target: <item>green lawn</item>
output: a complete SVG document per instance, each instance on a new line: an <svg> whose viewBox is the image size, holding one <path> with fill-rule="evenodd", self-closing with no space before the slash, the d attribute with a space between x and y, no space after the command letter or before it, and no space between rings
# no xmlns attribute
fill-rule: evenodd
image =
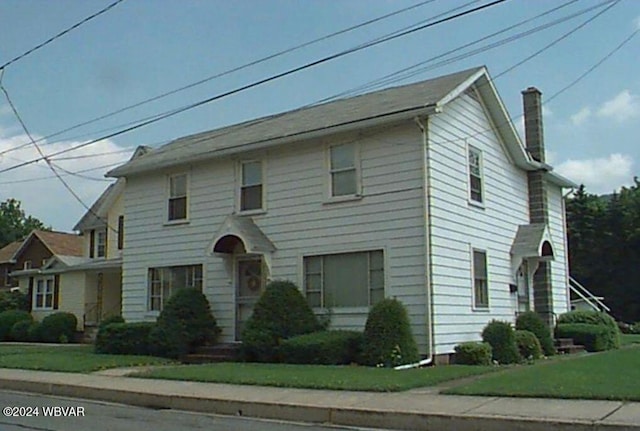
<svg viewBox="0 0 640 431"><path fill-rule="evenodd" d="M93 346L85 345L52 346L42 345L8 345L0 343L0 368L8 368L85 373L103 369L144 365L158 365L170 363L167 359L143 356L106 355L93 353Z"/></svg>
<svg viewBox="0 0 640 431"><path fill-rule="evenodd" d="M622 334L621 337L621 344L624 346L636 344L640 344L640 334Z"/></svg>
<svg viewBox="0 0 640 431"><path fill-rule="evenodd" d="M391 369L350 366L332 366L238 363L223 363L219 364L194 365L171 367L153 370L135 375L139 377L250 385L256 385L298 388L386 392L401 391L419 387L431 386L446 381L485 373L493 371L497 367L463 366L444 366L398 371Z"/></svg>
<svg viewBox="0 0 640 431"><path fill-rule="evenodd" d="M640 346L594 354L577 356L576 358L513 368L504 372L482 377L471 383L443 391L448 394L523 397L568 398L640 401Z"/></svg>

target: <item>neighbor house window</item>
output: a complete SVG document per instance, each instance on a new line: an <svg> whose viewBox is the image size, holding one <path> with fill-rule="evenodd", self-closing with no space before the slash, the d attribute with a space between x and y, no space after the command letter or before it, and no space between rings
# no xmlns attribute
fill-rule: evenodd
<svg viewBox="0 0 640 431"><path fill-rule="evenodd" d="M117 247L118 251L123 249L124 235L124 217L125 216L121 215L118 218L118 222L117 243Z"/></svg>
<svg viewBox="0 0 640 431"><path fill-rule="evenodd" d="M107 237L107 233L106 229L102 230L96 232L96 241L95 248L96 246L95 256L100 257L106 257Z"/></svg>
<svg viewBox="0 0 640 431"><path fill-rule="evenodd" d="M486 252L474 249L473 252L473 266L472 270L473 274L473 285L474 307L477 308L489 308L487 266L487 259Z"/></svg>
<svg viewBox="0 0 640 431"><path fill-rule="evenodd" d="M240 168L241 183L240 188L240 210L242 211L259 210L263 208L263 173L262 162L258 161L242 162Z"/></svg>
<svg viewBox="0 0 640 431"><path fill-rule="evenodd" d="M30 260L25 260L23 264L23 269L26 270L32 269L32 261Z"/></svg>
<svg viewBox="0 0 640 431"><path fill-rule="evenodd" d="M478 150L472 147L468 147L469 182L469 196L472 202L483 203L484 199L483 192L482 159L482 153Z"/></svg>
<svg viewBox="0 0 640 431"><path fill-rule="evenodd" d="M35 302L34 309L54 309L54 278L48 278L46 279L37 279L34 293L35 297Z"/></svg>
<svg viewBox="0 0 640 431"><path fill-rule="evenodd" d="M331 146L329 150L330 192L332 197L358 195L357 157L356 144L351 143L337 145Z"/></svg>
<svg viewBox="0 0 640 431"><path fill-rule="evenodd" d="M382 249L374 251L304 257L305 292L309 306L326 308L339 307L367 307L376 303L384 298L384 262Z"/></svg>
<svg viewBox="0 0 640 431"><path fill-rule="evenodd" d="M191 265L189 266L180 266L153 268L149 268L148 281L148 309L152 311L161 311L164 305L168 299L176 290L186 288L194 288L202 291L203 275L202 265Z"/></svg>
<svg viewBox="0 0 640 431"><path fill-rule="evenodd" d="M183 220L187 219L187 174L178 174L169 176L169 189L168 212L168 221Z"/></svg>

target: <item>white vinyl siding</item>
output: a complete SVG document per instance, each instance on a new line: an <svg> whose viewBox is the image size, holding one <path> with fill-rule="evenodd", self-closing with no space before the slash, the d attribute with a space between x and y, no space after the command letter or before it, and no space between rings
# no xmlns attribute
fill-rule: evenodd
<svg viewBox="0 0 640 431"><path fill-rule="evenodd" d="M554 248L554 259L551 263L551 270L552 292L554 313L558 315L570 310L568 295L568 264L567 259L565 219L562 190L558 187L547 182L547 198L549 213L549 228Z"/></svg>
<svg viewBox="0 0 640 431"><path fill-rule="evenodd" d="M338 307L367 307L376 303L384 298L384 263L383 250L366 252L335 254L319 256L308 256L304 258L304 269L305 273L304 282L306 297L311 307L331 308Z"/></svg>
<svg viewBox="0 0 640 431"><path fill-rule="evenodd" d="M367 130L362 133L332 137L271 149L268 154L246 154L246 160L259 159L267 166L263 180L269 189L269 211L253 217L254 222L274 244L276 250L267 261L269 278L291 280L304 290L304 256L358 252L368 250L384 250L385 295L399 299L407 308L414 335L423 353L427 350L426 301L424 191L422 177L422 161L415 153L421 149L422 138L420 130L412 120L400 126L391 126L375 131ZM187 265L202 259L205 270L203 291L208 298L217 321L223 330L221 337L225 341L232 341L235 333L235 302L234 267L229 260L214 254L210 248L215 235L227 216L237 211L237 160L221 159L192 166L189 176L189 224L164 227L161 220L164 203L162 198L163 174L133 176L127 179L125 206L127 234L123 265L123 316L128 322L155 318L147 312L147 269L169 265ZM327 202L327 142L354 142L358 144L363 197L345 202ZM365 306L332 309L332 328L363 330L369 308Z"/></svg>
<svg viewBox="0 0 640 431"><path fill-rule="evenodd" d="M451 353L456 345L462 342L479 340L483 327L492 319L513 321L515 316L514 299L508 287L513 281L510 251L519 224L529 224L527 173L516 167L510 159L483 107L474 97L464 94L448 104L441 114L430 117L428 158L431 172L431 256L435 342L436 354ZM469 245L487 252L488 296L491 308L484 312L474 312L473 279L468 273L473 265ZM470 146L482 152L483 194L484 206L469 205L468 150Z"/></svg>

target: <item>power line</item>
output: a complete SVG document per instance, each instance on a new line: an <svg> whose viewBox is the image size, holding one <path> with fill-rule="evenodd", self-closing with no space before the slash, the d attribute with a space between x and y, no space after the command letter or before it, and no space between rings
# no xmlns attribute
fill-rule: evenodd
<svg viewBox="0 0 640 431"><path fill-rule="evenodd" d="M312 45L372 24L434 2L437 0L426 0L418 3L392 12L358 24L303 43L277 52L253 61L204 78L186 85L155 96L83 122L74 125L41 138L35 142L40 142L76 129L105 119L130 110L167 97L174 94L196 87L211 81L268 61ZM11 149L0 152L0 155L31 145L30 141ZM116 126L118 128L130 125L133 123L128 123L124 125ZM111 129L111 128L92 133L100 133ZM480 0L476 0L469 3L475 3ZM70 139L76 139L76 137Z"/></svg>
<svg viewBox="0 0 640 431"><path fill-rule="evenodd" d="M125 0L117 0L106 7L95 13L85 18L79 22L53 36L23 53L17 56L0 66L0 70L4 69L8 66L18 61L32 53L40 49L84 24L108 11L120 3Z"/></svg>
<svg viewBox="0 0 640 431"><path fill-rule="evenodd" d="M254 82L216 95L188 105L156 115L152 118L121 130L76 146L50 154L48 157L52 157L79 149L100 141L124 134L195 108L223 98L258 86L298 72L330 61L364 49L426 29L442 23L454 20L462 17L497 5L508 0L495 0L485 4L408 30L349 49L322 58ZM0 170L0 174L6 172L43 160L43 156L11 167Z"/></svg>

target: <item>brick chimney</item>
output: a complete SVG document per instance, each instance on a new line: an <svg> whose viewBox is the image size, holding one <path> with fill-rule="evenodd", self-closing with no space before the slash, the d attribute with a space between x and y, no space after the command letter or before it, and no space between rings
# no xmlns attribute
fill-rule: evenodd
<svg viewBox="0 0 640 431"><path fill-rule="evenodd" d="M541 93L536 87L530 87L522 92L524 117L526 149L534 160L545 164L545 154L542 112ZM552 329L554 321L550 262L540 260L538 268L533 277L534 303L534 309ZM528 172L529 212L530 224L549 224L549 216L546 184L543 170Z"/></svg>

